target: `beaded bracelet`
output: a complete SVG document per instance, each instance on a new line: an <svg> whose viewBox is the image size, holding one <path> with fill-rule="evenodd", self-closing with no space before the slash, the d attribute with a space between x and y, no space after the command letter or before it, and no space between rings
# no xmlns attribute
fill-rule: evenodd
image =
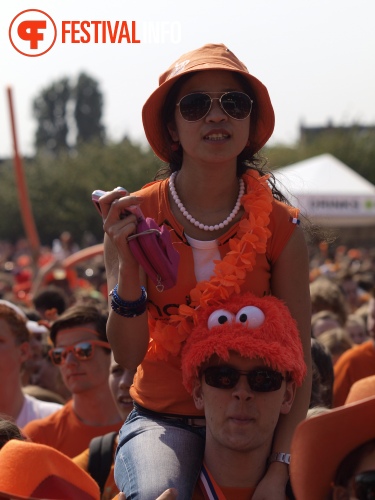
<svg viewBox="0 0 375 500"><path fill-rule="evenodd" d="M147 295L145 287L141 286L141 295L139 299L135 301L126 301L120 298L117 292L118 288L118 284L111 291L109 295L112 297L111 303L111 307L113 311L122 316L128 318L136 317L142 315L146 311L147 305Z"/></svg>

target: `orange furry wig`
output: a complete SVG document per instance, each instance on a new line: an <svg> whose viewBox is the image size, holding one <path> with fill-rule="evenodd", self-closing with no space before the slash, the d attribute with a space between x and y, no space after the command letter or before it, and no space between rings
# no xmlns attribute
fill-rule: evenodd
<svg viewBox="0 0 375 500"><path fill-rule="evenodd" d="M260 358L273 369L286 373L300 386L306 373L306 366L304 361L302 345L296 323L285 304L274 296L257 297L249 292L240 295L233 295L219 306L204 307L196 309L195 323L191 334L187 340L182 353L182 363L183 381L187 390L191 392L194 386L194 382L199 375L200 367L214 355L226 361L229 357L230 352L235 352L246 358Z"/></svg>

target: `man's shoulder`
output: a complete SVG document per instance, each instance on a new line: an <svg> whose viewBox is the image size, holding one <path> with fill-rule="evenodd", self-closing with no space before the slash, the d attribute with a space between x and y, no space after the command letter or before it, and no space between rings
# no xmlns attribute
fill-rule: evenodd
<svg viewBox="0 0 375 500"><path fill-rule="evenodd" d="M373 356L375 357L375 351L374 344L372 340L368 341L363 343L364 344L357 345L346 351L341 355L335 366L335 369L339 369L342 365L343 366L354 363L360 363L364 357Z"/></svg>
<svg viewBox="0 0 375 500"><path fill-rule="evenodd" d="M28 435L33 434L38 431L45 432L48 428L52 428L56 426L58 422L67 418L68 418L72 411L71 403L70 405L69 401L67 404L61 407L54 412L42 418L35 419L31 421L23 428L24 432Z"/></svg>

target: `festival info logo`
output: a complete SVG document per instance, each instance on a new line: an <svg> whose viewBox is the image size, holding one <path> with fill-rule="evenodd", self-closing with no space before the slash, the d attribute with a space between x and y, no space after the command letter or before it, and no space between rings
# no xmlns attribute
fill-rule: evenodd
<svg viewBox="0 0 375 500"><path fill-rule="evenodd" d="M15 16L10 25L9 30L9 38L14 48L23 55L31 57L41 56L50 50L56 41L57 33L56 25L51 17L43 11L34 9L29 9L22 12Z"/></svg>

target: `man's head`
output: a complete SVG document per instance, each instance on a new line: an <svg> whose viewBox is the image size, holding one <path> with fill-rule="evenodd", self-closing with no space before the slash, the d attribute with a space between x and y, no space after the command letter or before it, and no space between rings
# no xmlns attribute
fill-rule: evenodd
<svg viewBox="0 0 375 500"><path fill-rule="evenodd" d="M367 325L367 332L370 337L374 339L375 337L375 297L371 297L368 303Z"/></svg>
<svg viewBox="0 0 375 500"><path fill-rule="evenodd" d="M23 363L30 357L30 333L26 326L26 318L19 314L12 304L8 305L3 300L0 306L0 378L4 384L6 380L10 380L12 373L14 376L14 380L18 380Z"/></svg>
<svg viewBox="0 0 375 500"><path fill-rule="evenodd" d="M238 451L252 451L262 448L267 450L267 455L273 438L273 434L280 415L289 413L295 395L296 384L288 375L273 370L260 358L249 358L233 352L225 362L214 355L201 371L201 376L197 380L193 389L193 395L196 407L204 411L207 423L206 431L208 440L214 441L219 448L232 449Z"/></svg>
<svg viewBox="0 0 375 500"><path fill-rule="evenodd" d="M193 395L197 408L204 409L207 421L207 438L212 438L226 448L243 449L255 449L262 445L268 450L272 441L273 433L280 415L289 412L294 399L296 387L302 383L306 370L301 342L296 324L286 306L279 300L274 297L257 298L249 292L240 296L235 295L218 307L203 308L197 312L196 325L188 339L182 355L183 380L186 387Z"/></svg>
<svg viewBox="0 0 375 500"><path fill-rule="evenodd" d="M96 390L99 386L108 387L108 375L110 363L110 346L106 338L106 322L107 316L92 306L81 305L69 308L51 327L51 338L55 347L50 351L50 356L55 365L59 366L64 382L72 394L81 393L92 389Z"/></svg>
<svg viewBox="0 0 375 500"><path fill-rule="evenodd" d="M124 368L116 362L111 352L111 359L109 381L109 387L121 418L125 420L130 412L133 408L133 401L129 394L129 390L133 382L134 375L136 370L130 370Z"/></svg>
<svg viewBox="0 0 375 500"><path fill-rule="evenodd" d="M49 321L53 321L67 309L68 299L64 292L61 288L54 286L46 286L34 296L33 303L35 308L40 314L43 318Z"/></svg>

